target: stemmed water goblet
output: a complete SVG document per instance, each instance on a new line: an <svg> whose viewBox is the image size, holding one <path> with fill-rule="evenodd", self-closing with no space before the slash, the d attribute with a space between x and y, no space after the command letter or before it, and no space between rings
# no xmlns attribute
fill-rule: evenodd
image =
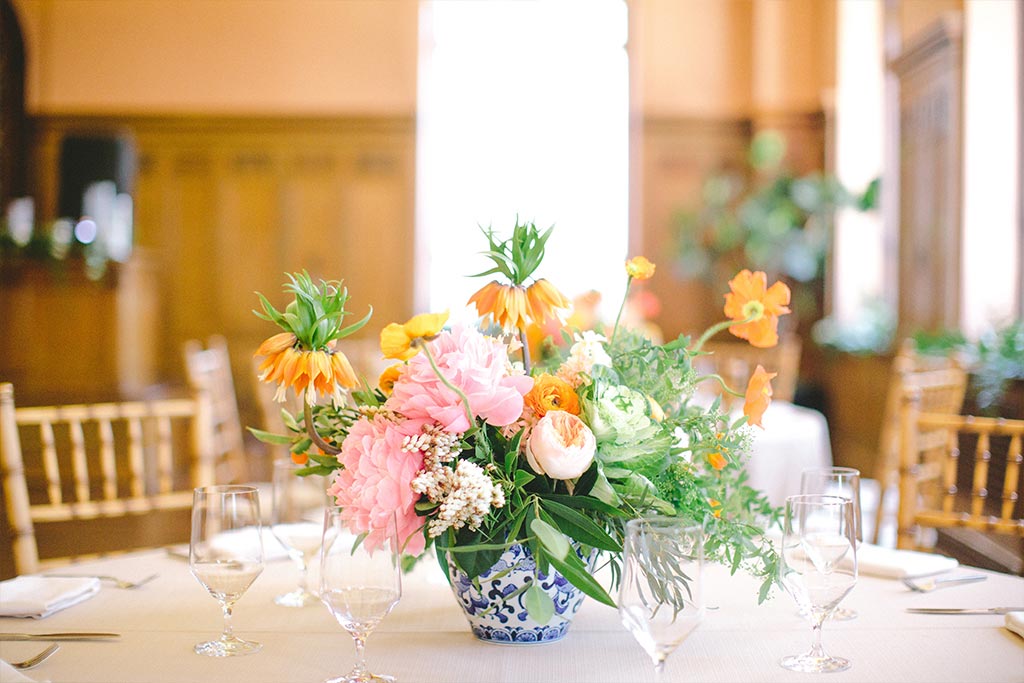
<svg viewBox="0 0 1024 683"><path fill-rule="evenodd" d="M853 588L857 580L856 535L852 501L846 498L816 494L804 494L787 497L779 571L782 584L800 608L811 620L813 632L812 648L805 654L783 657L780 663L784 668L796 671L814 673L842 671L851 667L848 660L827 655L821 645L822 623Z"/></svg>
<svg viewBox="0 0 1024 683"><path fill-rule="evenodd" d="M356 663L350 672L340 677L328 679L323 683L364 683L375 682L394 683L395 677L370 673L366 668L364 652L366 639L398 602L401 596L400 548L395 517L391 514L383 527L374 529L367 535L356 535L349 530L341 508L329 505L325 513L320 568L320 598L337 621L353 638L356 651Z"/></svg>
<svg viewBox="0 0 1024 683"><path fill-rule="evenodd" d="M262 572L264 563L258 490L250 486L227 485L195 488L193 501L189 558L190 572L222 606L224 623L222 635L217 639L197 644L194 649L197 654L220 657L249 654L261 650L261 643L243 640L234 635L231 621L233 606Z"/></svg>
<svg viewBox="0 0 1024 683"><path fill-rule="evenodd" d="M702 592L704 531L702 527L682 518L670 517L650 517L627 521L623 553L623 564L619 595L619 612L624 625L653 660L657 677L661 675L667 658L697 627L703 619L705 611Z"/></svg>
<svg viewBox="0 0 1024 683"><path fill-rule="evenodd" d="M832 495L850 499L853 504L854 523L857 547L863 542L863 533L860 498L860 471L854 468L842 467L830 467L803 470L801 477L801 494L813 494ZM840 621L851 620L857 618L857 612L851 608L839 607L830 614L829 619Z"/></svg>
<svg viewBox="0 0 1024 683"><path fill-rule="evenodd" d="M311 559L317 556L322 542L324 513L328 500L326 479L319 475L298 476L295 471L300 468L289 457L274 462L271 525L272 534L282 545L299 570L299 583L297 588L274 598L276 604L291 607L302 607L318 603L318 597L308 589L308 566Z"/></svg>

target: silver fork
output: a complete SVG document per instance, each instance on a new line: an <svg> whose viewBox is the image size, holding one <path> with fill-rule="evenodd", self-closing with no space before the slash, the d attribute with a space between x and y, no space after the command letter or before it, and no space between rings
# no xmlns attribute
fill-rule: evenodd
<svg viewBox="0 0 1024 683"><path fill-rule="evenodd" d="M901 580L911 591L925 593L945 587L976 582L985 580L987 577L983 575L972 575L968 576L941 578L924 577L916 579L906 577Z"/></svg>
<svg viewBox="0 0 1024 683"><path fill-rule="evenodd" d="M33 668L37 666L59 650L60 646L56 642L36 655L26 660L18 662L8 662L12 667L19 670L25 670Z"/></svg>
<svg viewBox="0 0 1024 683"><path fill-rule="evenodd" d="M68 574L56 574L50 573L45 576L55 577L72 578L96 578L102 581L108 581L113 583L117 588L128 589L132 589L140 587L159 577L158 574L153 574L137 581L129 581L121 579L117 577L106 575L90 575Z"/></svg>

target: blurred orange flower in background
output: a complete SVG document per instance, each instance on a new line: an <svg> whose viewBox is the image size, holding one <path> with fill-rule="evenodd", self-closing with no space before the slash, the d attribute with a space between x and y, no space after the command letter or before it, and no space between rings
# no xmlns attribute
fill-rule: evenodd
<svg viewBox="0 0 1024 683"><path fill-rule="evenodd" d="M778 320L779 316L789 313L790 289L783 282L777 282L768 288L766 274L760 271L754 272L744 269L729 282L731 292L726 294L725 315L735 321L749 321L742 324L730 326L729 330L733 335L749 341L752 346L763 348L774 347L778 342Z"/></svg>

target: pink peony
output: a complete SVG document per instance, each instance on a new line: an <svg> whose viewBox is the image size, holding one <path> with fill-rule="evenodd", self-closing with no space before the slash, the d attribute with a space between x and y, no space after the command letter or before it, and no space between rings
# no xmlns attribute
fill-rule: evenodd
<svg viewBox="0 0 1024 683"><path fill-rule="evenodd" d="M532 388L533 379L525 375L512 375L505 344L472 328L458 326L442 332L429 346L440 372L466 395L473 415L494 426L504 426L515 422L523 412L523 396ZM448 433L461 433L469 429L462 401L457 394L444 385L435 373L425 355L420 353L410 361L406 370L396 382L386 407L412 420L437 422Z"/></svg>
<svg viewBox="0 0 1024 683"><path fill-rule="evenodd" d="M423 465L423 455L421 451L406 452L402 450L402 441L407 434L420 432L421 424L413 422L397 424L381 415L376 415L373 419L362 418L356 422L343 442L339 460L345 466L335 476L328 492L342 509L342 517L351 531L358 534L369 532L364 544L371 551L383 545L385 540L384 527L391 514L395 513L400 543L405 544L405 553L418 556L425 548L425 538L421 532L425 519L416 515L414 505L420 496L412 491L411 483Z"/></svg>

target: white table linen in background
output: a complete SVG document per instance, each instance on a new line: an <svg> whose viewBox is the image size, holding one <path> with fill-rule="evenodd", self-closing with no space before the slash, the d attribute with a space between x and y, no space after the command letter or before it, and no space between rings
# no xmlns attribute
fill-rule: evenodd
<svg viewBox="0 0 1024 683"><path fill-rule="evenodd" d="M765 428L752 427L753 441L747 469L751 486L764 492L772 504L780 507L784 506L786 497L800 493L802 471L806 469L831 467L833 462L827 422L823 414L815 410L781 401L773 401L763 416L762 422Z"/></svg>
<svg viewBox="0 0 1024 683"><path fill-rule="evenodd" d="M271 562L235 608L235 631L241 636L263 642L263 651L250 656L220 659L194 655L192 646L221 632L220 607L188 572L187 563L158 551L78 565L75 571L134 576L159 571L159 578L137 590L105 589L93 599L40 621L0 619L0 631L115 631L124 635L118 642L62 642L62 650L32 672L37 679L63 683L294 683L317 682L349 671L354 659L353 642L322 606L294 610L273 604L273 596L295 587L296 571L290 561ZM400 683L576 682L627 683L655 681L650 660L621 625L616 611L587 598L563 642L536 646L499 646L475 640L436 563L427 557L404 582L404 598L368 641L367 654L371 670L396 675ZM1024 601L1024 579L987 572L988 580L924 594L912 593L897 580L864 576L843 604L860 613L855 621L827 623L823 632L826 651L852 659L851 671L830 675L829 681L931 681L1021 681L1024 664L1024 640L1005 629L1003 615L967 616L918 615L905 613L907 607L995 607ZM810 625L798 616L794 600L779 592L766 605L756 605L757 581L716 567L709 570L705 596L710 609L704 622L668 661L663 681L811 681L816 677L784 670L777 663L781 656L807 651L811 641ZM0 642L0 659L22 659L40 650L40 642Z"/></svg>
<svg viewBox="0 0 1024 683"><path fill-rule="evenodd" d="M11 617L45 618L55 613L88 599L100 591L100 580L95 577L74 577L21 576L0 582L0 616Z"/></svg>

